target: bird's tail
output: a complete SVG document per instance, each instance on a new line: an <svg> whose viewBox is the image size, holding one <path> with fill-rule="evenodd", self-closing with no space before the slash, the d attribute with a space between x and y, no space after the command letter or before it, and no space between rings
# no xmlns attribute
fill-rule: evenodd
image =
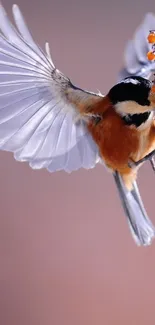
<svg viewBox="0 0 155 325"><path fill-rule="evenodd" d="M135 180L133 184L133 188L131 191L127 190L121 177L119 173L115 171L114 176L115 182L117 186L122 204L131 230L132 235L135 241L139 246L141 245L146 246L151 244L152 240L155 236L155 229L146 212L141 199L139 191Z"/></svg>

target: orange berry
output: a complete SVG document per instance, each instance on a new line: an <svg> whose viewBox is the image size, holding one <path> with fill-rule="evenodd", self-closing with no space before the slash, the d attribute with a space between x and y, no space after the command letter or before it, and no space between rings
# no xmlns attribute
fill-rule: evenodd
<svg viewBox="0 0 155 325"><path fill-rule="evenodd" d="M149 61L155 60L155 54L151 51L150 50L147 54L147 57Z"/></svg>
<svg viewBox="0 0 155 325"><path fill-rule="evenodd" d="M150 33L148 36L147 41L148 39L148 42L152 44L153 43L155 43L155 33Z"/></svg>

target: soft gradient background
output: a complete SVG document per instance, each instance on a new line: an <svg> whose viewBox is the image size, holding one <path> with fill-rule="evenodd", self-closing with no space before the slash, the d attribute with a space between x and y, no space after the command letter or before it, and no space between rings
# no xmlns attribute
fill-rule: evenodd
<svg viewBox="0 0 155 325"><path fill-rule="evenodd" d="M128 228L112 178L101 165L90 171L81 170L70 175L63 173L50 174L45 171L33 171L25 164L19 163L14 160L11 154L0 152L0 316L0 325L100 325L104 324L113 325L120 325L155 324L155 241L150 248L138 248L133 241ZM53 59L57 67L69 76L75 84L93 91L99 90L104 93L113 85L122 62L123 51L126 40L130 38L146 12L155 10L155 1L125 1L81 0L73 2L69 0L46 0L42 1L34 0L29 1L17 0L23 12L35 39L43 46L46 39L50 42ZM150 216L155 223L154 207L155 193L155 176L149 165L145 165L141 171L139 181L143 197ZM12 0L4 0L5 8L11 13Z"/></svg>

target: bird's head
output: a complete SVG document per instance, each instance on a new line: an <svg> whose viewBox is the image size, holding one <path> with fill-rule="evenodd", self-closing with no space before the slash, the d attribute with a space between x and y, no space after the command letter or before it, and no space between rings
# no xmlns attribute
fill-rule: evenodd
<svg viewBox="0 0 155 325"><path fill-rule="evenodd" d="M152 82L148 80L141 77L133 76L132 77L128 77L123 80L122 81L111 88L108 94L108 96L113 106L119 115L123 116L128 115L139 114L148 112L148 113L154 110L155 110L155 86L153 86Z"/></svg>

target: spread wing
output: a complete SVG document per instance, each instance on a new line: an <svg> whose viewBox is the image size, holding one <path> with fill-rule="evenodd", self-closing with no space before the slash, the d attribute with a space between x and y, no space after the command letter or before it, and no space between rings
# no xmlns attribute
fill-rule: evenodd
<svg viewBox="0 0 155 325"><path fill-rule="evenodd" d="M13 5L13 16L17 28L14 27L9 20L3 7L0 4L0 149L13 152L16 159L20 161L28 161L31 167L37 169L42 168L46 168L50 171L65 170L69 172L81 168L93 168L98 160L98 149L87 129L87 125L81 113L93 104L101 100L104 97L100 94L88 92L74 86L68 78L55 68L50 55L49 44L45 45L45 54L34 41L28 30L27 26L17 5Z"/></svg>
<svg viewBox="0 0 155 325"><path fill-rule="evenodd" d="M118 79L118 81L128 76L133 75L141 76L150 80L155 72L155 62L149 62L147 58L147 52L151 49L151 45L148 43L147 38L150 30L154 29L155 31L155 16L151 13L147 13L142 22L136 30L132 40L128 41L126 47L125 46L124 59L124 67L120 73Z"/></svg>

